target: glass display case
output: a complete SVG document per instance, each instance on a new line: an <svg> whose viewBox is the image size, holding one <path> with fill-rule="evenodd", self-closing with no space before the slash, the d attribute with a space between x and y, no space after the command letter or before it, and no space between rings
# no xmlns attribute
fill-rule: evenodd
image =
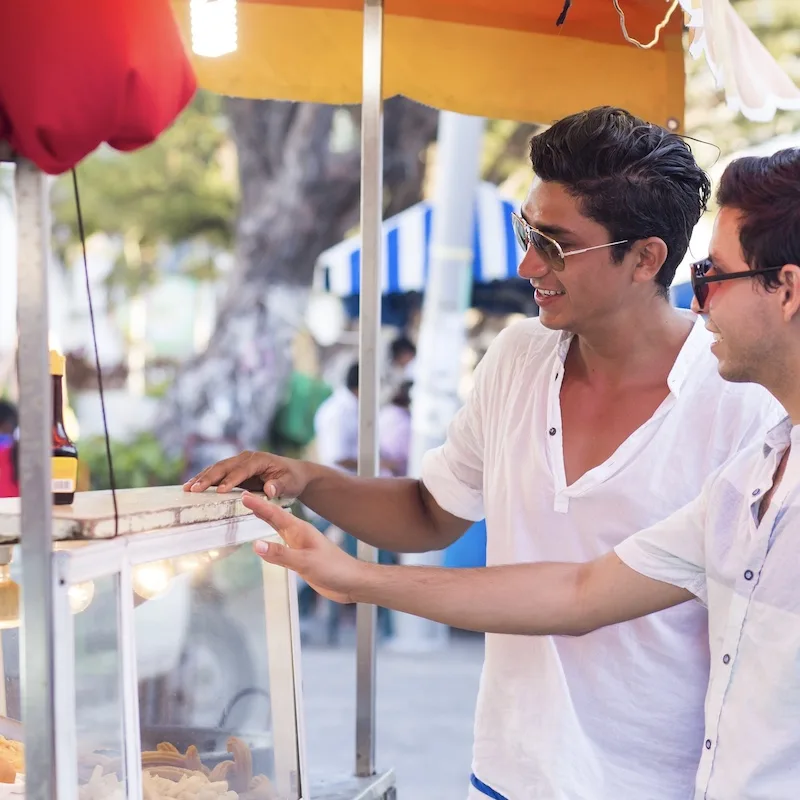
<svg viewBox="0 0 800 800"><path fill-rule="evenodd" d="M308 795L300 706L299 645L294 575L281 568L264 563L252 552L251 541L275 535L241 505L240 495L190 495L176 488L118 491L116 521L110 492L78 493L73 506L53 510L54 548L52 554L54 626L55 760L59 796L90 800L178 798L182 800L297 800ZM20 623L18 548L10 546L19 534L19 500L0 500L0 559L0 613L4 630L4 717L13 718L24 668L14 670L12 637ZM18 795L24 791L21 756L22 728L11 726L0 746L0 779L15 780Z"/></svg>

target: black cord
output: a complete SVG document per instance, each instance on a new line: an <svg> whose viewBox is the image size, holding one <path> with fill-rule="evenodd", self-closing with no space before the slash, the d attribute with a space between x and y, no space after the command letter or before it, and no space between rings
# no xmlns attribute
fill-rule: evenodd
<svg viewBox="0 0 800 800"><path fill-rule="evenodd" d="M565 0L562 10L555 24L558 27L562 26L565 23L567 16L572 4L572 0Z"/></svg>
<svg viewBox="0 0 800 800"><path fill-rule="evenodd" d="M217 726L221 730L225 730L228 719L234 708L243 698L250 696L261 696L269 700L269 693L264 690L257 687L248 687L237 692L227 705L223 711Z"/></svg>
<svg viewBox="0 0 800 800"><path fill-rule="evenodd" d="M85 232L81 208L76 168L72 168L72 173L79 234L81 242L88 304L93 342L104 434L105 443L114 513L114 532L115 538L119 533L119 516L116 493L116 484L107 419L101 368L97 340L95 320L88 267Z"/></svg>

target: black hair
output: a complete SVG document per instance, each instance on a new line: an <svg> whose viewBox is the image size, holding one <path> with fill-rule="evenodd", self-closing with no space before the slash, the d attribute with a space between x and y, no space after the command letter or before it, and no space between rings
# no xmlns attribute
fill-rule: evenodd
<svg viewBox="0 0 800 800"><path fill-rule="evenodd" d="M653 236L661 238L667 246L668 254L655 279L660 292L664 297L688 248L692 231L707 206L711 191L709 178L696 162L688 145L679 135L639 118L620 108L604 106L568 116L531 139L530 158L534 173L543 181L561 183L580 203L581 213L607 228L611 241L628 240L612 249L613 259L620 261L636 241Z"/></svg>
<svg viewBox="0 0 800 800"><path fill-rule="evenodd" d="M391 343L390 348L390 355L393 362L400 356L405 353L408 353L415 357L416 353L416 348L412 341L406 336L400 336Z"/></svg>
<svg viewBox="0 0 800 800"><path fill-rule="evenodd" d="M359 367L358 363L353 363L347 371L345 384L348 389L353 390L357 390L359 385Z"/></svg>
<svg viewBox="0 0 800 800"><path fill-rule="evenodd" d="M0 399L0 428L9 425L13 429L17 427L18 421L18 414L16 406L9 401Z"/></svg>
<svg viewBox="0 0 800 800"><path fill-rule="evenodd" d="M739 238L744 259L752 269L762 269L790 264L800 264L800 148L791 148L763 157L744 157L732 161L723 173L717 193L717 200L720 206L738 210L741 214ZM753 276L767 289L774 290L782 284L778 270Z"/></svg>

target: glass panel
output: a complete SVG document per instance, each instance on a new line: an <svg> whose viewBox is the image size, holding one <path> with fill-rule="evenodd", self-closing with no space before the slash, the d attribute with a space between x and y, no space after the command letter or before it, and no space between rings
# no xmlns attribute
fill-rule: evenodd
<svg viewBox="0 0 800 800"><path fill-rule="evenodd" d="M115 574L69 587L69 603L74 616L75 644L76 730L78 755L79 800L124 800L124 789L121 666L118 625L119 577Z"/></svg>
<svg viewBox="0 0 800 800"><path fill-rule="evenodd" d="M274 759L262 566L249 544L136 566L133 572L136 638L145 795L184 796L222 797L226 800L280 800L274 788Z"/></svg>

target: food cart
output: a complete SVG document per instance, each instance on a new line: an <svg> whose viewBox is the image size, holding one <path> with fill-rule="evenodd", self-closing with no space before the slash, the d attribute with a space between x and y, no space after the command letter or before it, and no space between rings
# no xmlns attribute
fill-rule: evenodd
<svg viewBox="0 0 800 800"><path fill-rule="evenodd" d="M0 503L0 612L5 640L18 625L24 638L16 700L12 660L6 652L0 704L3 718L24 718L25 727L9 722L0 732L12 740L25 740L24 771L17 745L0 745L0 763L7 751L27 780L2 790L34 800L178 796L247 800L376 800L395 797L394 775L375 766L374 608L358 608L356 747L355 775L309 785L304 746L296 602L292 575L257 561L247 545L266 530L245 512L237 495L187 496L177 489L80 494L72 508L53 510L50 504L50 386L46 360L48 345L46 264L50 247L46 179L23 150L5 157L17 160L18 262L19 375L22 415L21 500ZM214 58L192 57L201 86L223 94L336 103L362 102L361 275L359 473L376 475L382 190L382 99L400 92L430 105L469 114L543 122L601 103L617 104L677 131L683 122L683 25L677 1L629 0L624 14L617 1L510 0L463 3L431 0L344 0L225 0L238 16L238 44ZM250 686L217 684L219 697L206 697L191 664L198 632L190 623L194 596L209 592L233 623L246 613L248 644L261 658ZM190 2L172 3L187 42L191 41ZM231 565L251 583L225 579ZM21 559L22 607L14 578ZM371 548L359 546L360 557L374 559Z"/></svg>

